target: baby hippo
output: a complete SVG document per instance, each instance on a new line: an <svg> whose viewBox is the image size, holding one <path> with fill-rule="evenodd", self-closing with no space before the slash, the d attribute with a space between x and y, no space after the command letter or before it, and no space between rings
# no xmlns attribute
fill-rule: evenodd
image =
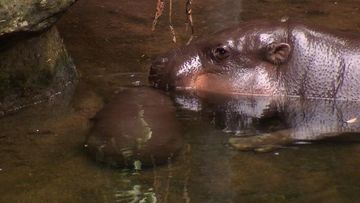
<svg viewBox="0 0 360 203"><path fill-rule="evenodd" d="M179 152L182 147L183 143L178 121L176 119L175 108L170 99L162 92L152 88L130 88L120 93L97 114L93 121L93 126L88 137L85 145L91 156L98 161L113 166L124 167L131 167L135 164L146 166L150 166L165 163Z"/></svg>

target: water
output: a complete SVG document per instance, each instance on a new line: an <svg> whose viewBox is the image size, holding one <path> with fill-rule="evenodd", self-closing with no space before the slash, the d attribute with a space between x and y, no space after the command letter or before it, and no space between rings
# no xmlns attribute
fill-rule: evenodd
<svg viewBox="0 0 360 203"><path fill-rule="evenodd" d="M356 202L360 197L360 176L358 170L360 166L360 145L356 143L352 144L339 144L331 143L297 146L263 154L236 151L227 146L229 135L213 125L203 114L184 110L179 112L178 116L183 125L186 144L182 153L176 160L169 160L167 165L139 171L109 168L95 163L87 157L83 149L84 140L89 128L89 120L114 94L126 86L146 84L147 72L151 60L158 54L186 42L189 36L185 31L184 1L174 1L174 12L173 23L178 34L178 45L173 45L167 26L167 14L161 18L155 33L150 32L156 1L92 0L81 0L69 10L58 24L59 29L70 53L73 57L81 76L76 92L71 102L38 105L1 119L0 130L0 202L133 202L234 202ZM295 17L307 21L346 31L360 32L360 0L331 1L281 0L234 1L230 0L195 0L193 8L196 36L202 36L225 27L234 25L243 20L262 18L279 19L284 16Z"/></svg>

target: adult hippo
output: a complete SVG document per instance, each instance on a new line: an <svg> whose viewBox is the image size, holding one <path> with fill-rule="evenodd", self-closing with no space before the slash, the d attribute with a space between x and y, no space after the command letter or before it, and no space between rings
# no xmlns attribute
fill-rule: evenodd
<svg viewBox="0 0 360 203"><path fill-rule="evenodd" d="M149 80L154 87L164 89L189 89L204 92L227 94L275 97L297 97L301 99L325 99L332 100L333 104L327 104L325 109L329 116L337 111L329 111L338 107L335 101L358 101L360 97L360 36L299 23L291 20L277 21L262 21L241 22L237 27L224 30L208 38L200 40L189 46L179 48L157 58L151 67ZM256 149L260 151L271 149L282 144L290 143L305 137L294 136L295 133L288 130L284 130L246 138L230 138L230 144L239 149ZM322 133L334 135L344 132L357 131L358 127L344 128L348 121L352 124L357 122L358 115L347 114L346 118L341 117L334 118L331 125L341 127L324 130L313 130L317 126L311 125L310 129L317 133L311 133L305 139L316 139L323 138ZM351 104L352 108L348 108L340 111L350 113L360 109ZM293 110L283 112L294 113ZM312 118L317 118L312 113ZM287 118L292 122L292 118Z"/></svg>
<svg viewBox="0 0 360 203"><path fill-rule="evenodd" d="M286 96L308 98L319 98L349 100L360 100L360 36L302 24L290 21L254 21L242 23L236 27L224 30L208 38L196 42L191 45L177 49L157 58L151 67L149 79L153 86L164 89L191 89L229 94L272 96Z"/></svg>
<svg viewBox="0 0 360 203"><path fill-rule="evenodd" d="M212 111L225 110L228 118L228 112L236 116L233 118L245 118L246 122L237 120L226 122L238 128L237 124L253 125L251 119L257 122L265 122L266 118L282 115L286 120L280 129L275 132L246 137L234 137L229 140L230 144L238 149L264 151L299 140L324 138L323 134L333 135L338 133L359 132L358 120L360 108L357 102L360 98L360 37L346 33L342 33L289 21L253 21L243 23L234 28L227 29L216 34L158 57L151 66L149 80L153 87L166 90L191 89L206 103L210 104L208 95L234 95L211 106ZM97 160L115 165L130 165L138 160L148 165L164 163L171 157L179 152L183 144L172 103L167 96L153 88L137 88L124 91L95 117L93 129L87 141L88 150ZM193 99L186 103L186 99L177 100L175 95L175 102L182 101L187 108L192 110ZM258 98L257 102L244 100L238 95ZM269 110L271 106L275 106L274 110Z"/></svg>

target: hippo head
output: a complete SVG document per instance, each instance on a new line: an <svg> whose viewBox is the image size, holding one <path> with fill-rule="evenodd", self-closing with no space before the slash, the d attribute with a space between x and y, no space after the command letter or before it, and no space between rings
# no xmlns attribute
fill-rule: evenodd
<svg viewBox="0 0 360 203"><path fill-rule="evenodd" d="M153 63L150 70L149 81L155 87L163 89L191 89L214 92L225 93L269 95L278 95L283 89L282 70L291 54L291 47L289 44L287 24L282 22L268 22L252 21L254 22L243 23L235 28L224 30L208 38L197 41L188 46L182 47L160 56Z"/></svg>

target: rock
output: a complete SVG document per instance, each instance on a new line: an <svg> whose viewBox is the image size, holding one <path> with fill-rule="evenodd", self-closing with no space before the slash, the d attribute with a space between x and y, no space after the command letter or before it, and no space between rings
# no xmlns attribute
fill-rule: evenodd
<svg viewBox="0 0 360 203"><path fill-rule="evenodd" d="M9 112L46 100L63 92L73 87L76 80L76 70L71 58L68 54L56 28L54 27L39 36L24 40L0 52L0 111Z"/></svg>
<svg viewBox="0 0 360 203"><path fill-rule="evenodd" d="M0 3L0 113L0 117L9 113L30 105L39 103L55 97L71 90L72 91L77 77L76 70L71 58L68 54L56 28L52 26L60 16L69 6L73 4L76 0L29 0L25 1L21 0L2 0Z"/></svg>
<svg viewBox="0 0 360 203"><path fill-rule="evenodd" d="M14 0L0 0L0 37L11 33L22 32L31 32L44 30L54 24L59 18L62 13L76 1L76 0Z"/></svg>

